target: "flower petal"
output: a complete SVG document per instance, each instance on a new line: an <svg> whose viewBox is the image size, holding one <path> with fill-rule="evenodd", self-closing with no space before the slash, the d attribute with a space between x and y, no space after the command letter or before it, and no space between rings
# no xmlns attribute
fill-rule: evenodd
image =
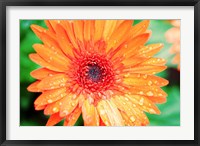
<svg viewBox="0 0 200 146"><path fill-rule="evenodd" d="M94 20L88 20L84 21L84 34L83 32L84 36L84 40L86 41L88 41L92 40L92 39L94 35Z"/></svg>
<svg viewBox="0 0 200 146"><path fill-rule="evenodd" d="M136 73L132 74L128 73L125 75L124 76L124 83L129 85L136 86L166 86L169 82L167 80L160 77L155 76L153 75L149 75Z"/></svg>
<svg viewBox="0 0 200 146"><path fill-rule="evenodd" d="M125 42L122 44L117 48L110 52L108 52L109 56L110 56L114 59L113 55L114 56L117 55L117 54L123 56L127 58L136 54L137 54L137 52L141 49L141 45L142 46L146 43L149 38L150 34L148 33L143 33L145 34L141 34L126 42Z"/></svg>
<svg viewBox="0 0 200 146"><path fill-rule="evenodd" d="M133 38L138 35L143 33L146 32L147 29L149 25L150 21L151 20L143 20L143 21L139 23L132 27L131 31L130 29L131 37L132 38Z"/></svg>
<svg viewBox="0 0 200 146"><path fill-rule="evenodd" d="M65 30L68 36L68 38L69 38L71 43L73 44L74 48L78 48L77 42L74 34L73 28L72 24L73 26L73 22L62 20L61 23L63 26L63 27Z"/></svg>
<svg viewBox="0 0 200 146"><path fill-rule="evenodd" d="M44 111L44 114L47 115L51 115L60 111L60 106L62 102L63 98L57 101L47 105Z"/></svg>
<svg viewBox="0 0 200 146"><path fill-rule="evenodd" d="M69 64L67 58L60 55L48 48L43 45L39 44L34 44L33 47L38 54L46 61L54 66L59 69L65 71L67 70L67 65Z"/></svg>
<svg viewBox="0 0 200 146"><path fill-rule="evenodd" d="M38 88L44 90L48 90L55 89L63 87L67 85L67 81L68 79L66 75L64 74L58 74L48 77L45 78L41 80L41 81L37 86Z"/></svg>
<svg viewBox="0 0 200 146"><path fill-rule="evenodd" d="M127 72L132 73L148 74L150 75L158 73L166 69L168 67L166 66L159 66L145 65L138 65L136 66L125 69L124 68L124 72L129 73Z"/></svg>
<svg viewBox="0 0 200 146"><path fill-rule="evenodd" d="M56 114L51 115L46 124L46 126L51 126L55 125L60 122L63 118L59 116L59 113L54 113Z"/></svg>
<svg viewBox="0 0 200 146"><path fill-rule="evenodd" d="M40 68L36 70L35 70L30 73L30 75L36 79L40 80L46 77L54 75L58 73L59 72L55 72L51 70L44 68Z"/></svg>
<svg viewBox="0 0 200 146"><path fill-rule="evenodd" d="M152 97L166 97L167 95L160 87L154 86L132 86L129 91L133 94L138 95L142 95Z"/></svg>
<svg viewBox="0 0 200 146"><path fill-rule="evenodd" d="M128 32L129 32L132 26L133 22L134 21L129 20L125 20L127 21L122 22L116 30L115 28L115 30L112 34L108 42L107 50L109 50L111 48L116 48L124 42L129 36L128 37Z"/></svg>
<svg viewBox="0 0 200 146"><path fill-rule="evenodd" d="M95 22L95 26L94 39L95 43L96 42L102 39L102 37L104 29L105 24L105 20L96 20Z"/></svg>
<svg viewBox="0 0 200 146"><path fill-rule="evenodd" d="M63 72L62 68L61 70L56 67L55 67L49 63L47 62L37 54L30 54L29 57L32 61L40 65L40 66L45 67L51 70L59 72Z"/></svg>
<svg viewBox="0 0 200 146"><path fill-rule="evenodd" d="M87 126L99 126L99 116L96 109L93 104L90 104L88 100L85 100L83 105L82 108L82 114L84 122L84 125Z"/></svg>
<svg viewBox="0 0 200 146"><path fill-rule="evenodd" d="M43 92L35 101L34 104L37 105L44 105L52 103L62 98L66 97L67 93L66 95L66 88L58 88L60 89L56 89Z"/></svg>
<svg viewBox="0 0 200 146"><path fill-rule="evenodd" d="M74 98L76 99L73 98L77 96L76 95L70 94L68 94L64 99L62 102L60 109L60 116L63 117L69 115L76 107L78 103L78 98Z"/></svg>
<svg viewBox="0 0 200 146"><path fill-rule="evenodd" d="M36 86L41 82L39 81L37 81L28 86L27 90L30 92L41 92L43 91Z"/></svg>
<svg viewBox="0 0 200 146"><path fill-rule="evenodd" d="M151 58L140 64L141 65L150 65L161 66L166 64L166 60L161 58Z"/></svg>
<svg viewBox="0 0 200 146"><path fill-rule="evenodd" d="M83 40L83 31L84 27L83 29L84 23L84 21L82 20L74 20L73 26L74 32L76 39L77 39L83 42L84 38Z"/></svg>
<svg viewBox="0 0 200 146"><path fill-rule="evenodd" d="M97 108L97 109L101 118L106 125L109 126L123 126L124 124L124 122L119 111L114 103L110 100L102 100L98 103Z"/></svg>
<svg viewBox="0 0 200 146"><path fill-rule="evenodd" d="M67 116L64 122L64 126L73 126L76 122L80 116L81 114L81 108L77 108L79 107L75 108L73 112L69 115Z"/></svg>
<svg viewBox="0 0 200 146"><path fill-rule="evenodd" d="M73 46L70 41L65 30L61 24L57 24L56 29L56 36L59 41L58 40L59 45L62 50L66 55L66 56L70 56L68 55L72 56L73 54Z"/></svg>
<svg viewBox="0 0 200 146"><path fill-rule="evenodd" d="M146 125L149 123L148 119L141 109L138 109L137 105L133 104L127 100L128 98L121 96L117 96L113 98L112 99L112 100L121 111L125 112L125 113L133 123L133 124L137 126Z"/></svg>
<svg viewBox="0 0 200 146"><path fill-rule="evenodd" d="M108 40L112 34L116 27L117 21L118 20L105 20L105 25L103 35L104 40Z"/></svg>
<svg viewBox="0 0 200 146"><path fill-rule="evenodd" d="M152 114L160 114L160 111L159 110L152 101L147 98L148 97L137 95L126 95L127 99L128 98L127 100L136 105L140 107L139 108L146 112L148 112Z"/></svg>

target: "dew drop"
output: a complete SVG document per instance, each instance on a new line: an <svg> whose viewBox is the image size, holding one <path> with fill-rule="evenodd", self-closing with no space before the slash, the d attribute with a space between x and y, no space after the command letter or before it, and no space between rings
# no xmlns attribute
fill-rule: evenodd
<svg viewBox="0 0 200 146"><path fill-rule="evenodd" d="M73 106L74 108L75 104L74 101L73 103L72 101L71 106Z"/></svg>
<svg viewBox="0 0 200 146"><path fill-rule="evenodd" d="M144 77L142 78L147 79L147 75L146 74L142 76Z"/></svg>
<svg viewBox="0 0 200 146"><path fill-rule="evenodd" d="M64 109L63 114L67 115L69 113L68 110L65 110Z"/></svg>
<svg viewBox="0 0 200 146"><path fill-rule="evenodd" d="M102 109L100 112L101 115L104 115L105 113L104 109L103 111Z"/></svg>
<svg viewBox="0 0 200 146"><path fill-rule="evenodd" d="M125 100L128 101L129 101L129 99L125 97Z"/></svg>
<svg viewBox="0 0 200 146"><path fill-rule="evenodd" d="M153 96L153 92L152 91L148 91L150 92L147 92L148 97L149 96Z"/></svg>
<svg viewBox="0 0 200 146"><path fill-rule="evenodd" d="M50 99L46 102L50 103L54 102Z"/></svg>
<svg viewBox="0 0 200 146"><path fill-rule="evenodd" d="M53 74L48 74L48 76L53 76Z"/></svg>
<svg viewBox="0 0 200 146"><path fill-rule="evenodd" d="M149 81L148 84L150 87L152 85L152 81Z"/></svg>
<svg viewBox="0 0 200 146"><path fill-rule="evenodd" d="M149 112L155 114L156 114L156 111L154 109L150 109Z"/></svg>
<svg viewBox="0 0 200 146"><path fill-rule="evenodd" d="M130 119L133 123L135 120L136 119L132 116L131 115Z"/></svg>
<svg viewBox="0 0 200 146"><path fill-rule="evenodd" d="M141 98L139 102L139 105L143 105L144 103L144 98Z"/></svg>
<svg viewBox="0 0 200 146"><path fill-rule="evenodd" d="M139 94L142 95L145 93L142 91L140 91Z"/></svg>
<svg viewBox="0 0 200 146"><path fill-rule="evenodd" d="M56 108L55 106L53 109L54 112L57 112L58 110L57 106Z"/></svg>

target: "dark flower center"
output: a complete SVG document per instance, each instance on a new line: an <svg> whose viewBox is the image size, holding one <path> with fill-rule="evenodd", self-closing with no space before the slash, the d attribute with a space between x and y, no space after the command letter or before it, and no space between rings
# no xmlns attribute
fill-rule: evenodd
<svg viewBox="0 0 200 146"><path fill-rule="evenodd" d="M93 82L97 82L101 80L102 78L102 71L100 67L101 66L99 66L95 64L96 65L88 65L88 76L87 74L88 78L89 79L93 81Z"/></svg>

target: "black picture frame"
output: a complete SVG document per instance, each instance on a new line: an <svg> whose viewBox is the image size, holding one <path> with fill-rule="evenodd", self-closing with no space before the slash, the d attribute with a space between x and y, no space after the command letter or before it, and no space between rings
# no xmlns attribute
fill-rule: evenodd
<svg viewBox="0 0 200 146"><path fill-rule="evenodd" d="M199 38L200 32L200 0L0 0L0 61L0 120L0 144L3 146L17 146L26 145L30 146L37 145L47 146L54 145L58 146L71 145L75 146L82 145L130 145L134 146L138 145L145 146L163 145L163 146L167 145L186 146L195 146L200 145L200 137L199 133L200 129L200 115L199 117L200 109L200 105L199 94L200 90L198 89L199 85L199 76L198 78L200 59L199 60L200 53L199 48L200 36ZM75 140L77 141L69 140L51 140L53 141L47 140L7 140L6 137L6 7L8 6L194 6L194 47L195 45L194 52L194 69L195 67L194 74L195 79L194 82L194 91L195 95L194 100L194 140L116 140L118 141L110 140Z"/></svg>

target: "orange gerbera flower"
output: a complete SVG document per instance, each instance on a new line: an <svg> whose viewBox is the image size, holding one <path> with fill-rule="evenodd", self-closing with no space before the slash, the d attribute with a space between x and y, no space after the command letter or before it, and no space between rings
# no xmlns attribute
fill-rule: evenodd
<svg viewBox="0 0 200 146"><path fill-rule="evenodd" d="M42 40L44 44L34 44L33 47L37 53L30 54L30 59L43 67L31 72L31 76L38 80L29 86L28 90L32 92L43 92L35 101L34 104L36 110L44 110L44 115L51 115L46 125L54 125L64 119L64 125L74 125L81 113L84 121L84 125L91 126L99 126L103 125L110 126L120 126L127 125L131 126L148 125L149 121L145 113L159 114L160 112L154 103L164 103L167 95L160 87L167 85L168 81L160 77L153 75L166 69L165 60L160 58L151 58L164 46L161 44L152 44L145 46L150 36L147 30L149 23L148 19L132 27L133 21L129 20L76 20L72 21L64 20L45 20L48 30L36 25L31 25L32 29L38 37Z"/></svg>
<svg viewBox="0 0 200 146"><path fill-rule="evenodd" d="M169 22L174 26L168 30L165 35L166 35L166 38L168 42L173 44L170 50L170 53L175 54L175 56L172 62L175 64L178 64L178 70L180 70L180 20L173 20Z"/></svg>

